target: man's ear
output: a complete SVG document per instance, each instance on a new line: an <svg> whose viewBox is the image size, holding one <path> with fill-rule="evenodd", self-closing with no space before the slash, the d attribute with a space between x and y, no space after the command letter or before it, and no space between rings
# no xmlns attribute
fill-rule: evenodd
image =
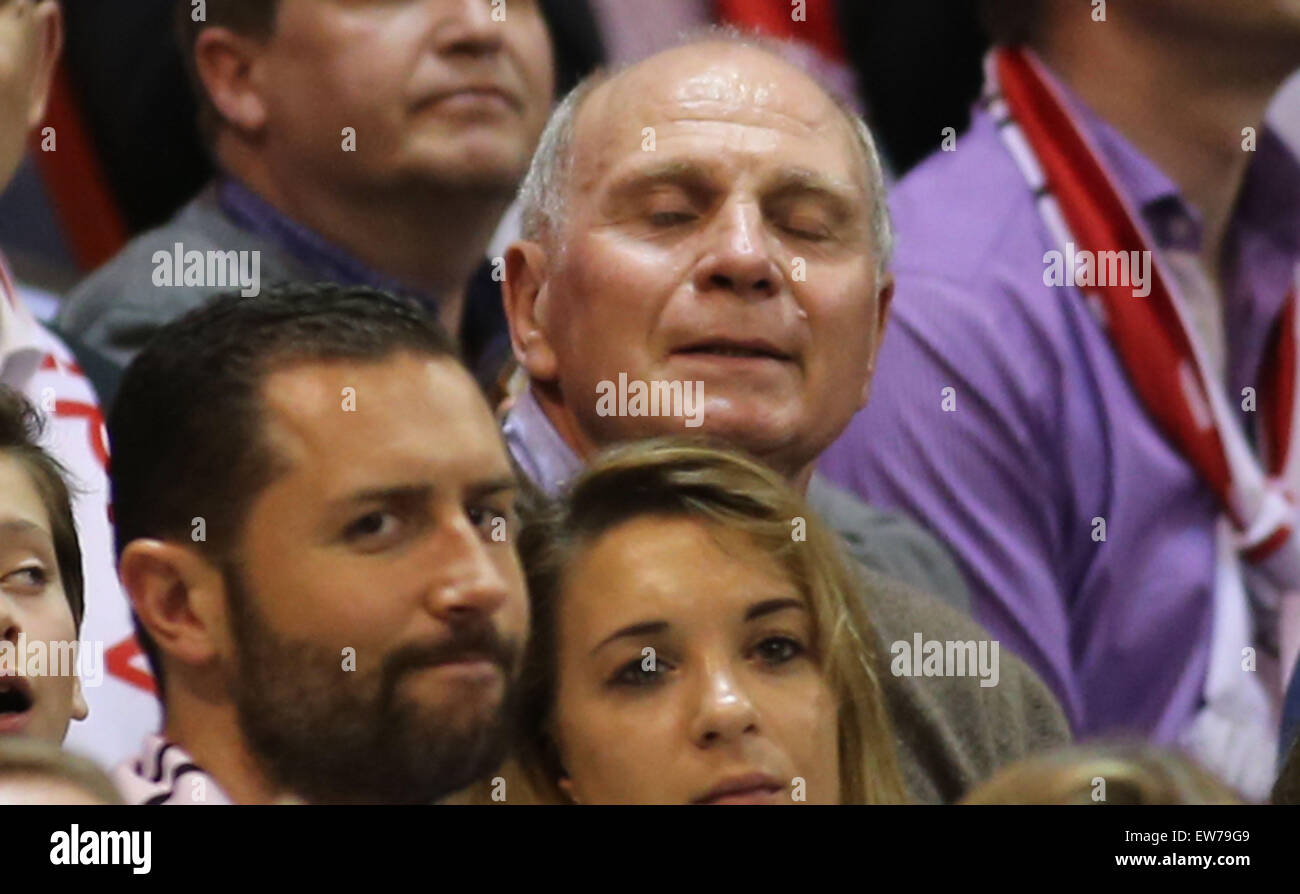
<svg viewBox="0 0 1300 894"><path fill-rule="evenodd" d="M227 615L224 582L220 571L193 548L165 541L141 539L130 543L124 551L119 564L119 573L136 615L165 656L182 664L196 666L207 664L228 654L231 646Z"/></svg>
<svg viewBox="0 0 1300 894"><path fill-rule="evenodd" d="M63 46L63 21L59 2L39 3L35 8L35 38L33 62L32 91L28 101L27 126L29 130L35 128L44 120L46 107L54 75Z"/></svg>
<svg viewBox="0 0 1300 894"><path fill-rule="evenodd" d="M860 407L865 407L868 402L876 364L885 333L892 301L895 291L895 280L892 273L885 273L881 279L876 301L876 321L874 339L872 344L867 377L862 391Z"/></svg>
<svg viewBox="0 0 1300 894"><path fill-rule="evenodd" d="M241 35L226 28L212 27L201 30L194 45L195 68L208 97L222 119L238 130L246 132L256 132L265 126L268 112L259 75L264 45L256 39Z"/></svg>
<svg viewBox="0 0 1300 894"><path fill-rule="evenodd" d="M531 379L542 382L553 382L558 376L558 361L554 348L548 339L546 325L549 311L548 256L544 247L535 241L514 242L506 252L506 276L502 284L504 307L509 325L513 354Z"/></svg>

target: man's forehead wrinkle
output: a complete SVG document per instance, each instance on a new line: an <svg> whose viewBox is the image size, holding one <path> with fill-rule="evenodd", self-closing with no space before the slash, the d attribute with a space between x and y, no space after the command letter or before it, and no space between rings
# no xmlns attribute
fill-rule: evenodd
<svg viewBox="0 0 1300 894"><path fill-rule="evenodd" d="M625 153L615 160L606 159L598 176L587 178L592 185L607 179L619 181L626 177L637 177L647 172L670 177L694 171L713 172L739 164L744 170L759 167L769 170L772 123L745 121L709 116L679 115L671 122L680 126L683 135L688 136L698 126L703 132L717 134L716 124L730 131L720 152L700 159L691 150L680 156L672 148L672 133L660 136L662 160L656 153ZM844 163L800 164L784 163L772 168L764 179L786 181L787 185L830 188L849 196L864 197L868 190L865 177L854 162L855 157L851 144L846 143ZM800 137L839 139L841 135L833 120L821 124L809 133L800 133Z"/></svg>
<svg viewBox="0 0 1300 894"><path fill-rule="evenodd" d="M763 107L776 102L780 97L780 85L768 78L757 78L735 69L714 68L689 77L679 84L673 94L674 101L687 107L702 102L722 103L735 106L751 106Z"/></svg>
<svg viewBox="0 0 1300 894"><path fill-rule="evenodd" d="M803 96L803 91L792 90L768 78L758 78L740 71L715 69L689 77L667 90L657 83L642 98L643 117L669 122L689 120L745 121L763 122L763 126L778 122L788 122L795 126L789 129L804 133L815 132L834 120L834 108L816 89Z"/></svg>
<svg viewBox="0 0 1300 894"><path fill-rule="evenodd" d="M602 144L606 146L641 146L644 126L662 130L676 125L715 124L771 129L804 138L836 137L849 128L838 126L842 117L832 103L816 92L803 96L768 83L756 90L748 77L724 78L725 86L711 73L706 77L693 77L666 91L661 83L642 93L629 93L626 105L611 101L606 107L616 111L607 121L620 119L629 123L625 126L601 128ZM660 141L668 135L659 132Z"/></svg>
<svg viewBox="0 0 1300 894"><path fill-rule="evenodd" d="M726 139L729 149L743 149L750 141L744 134L766 130L786 134L801 140L833 140L847 155L847 170L822 172L838 183L852 182L860 194L870 192L865 171L859 171L856 137L851 123L817 83L805 73L766 51L720 44L723 54L703 55L699 46L669 52L639 63L598 85L582 104L575 130L570 188L575 198L594 195L612 177L621 177L624 170L642 166L644 152L645 128L651 128L661 151L677 136L690 137L693 130L715 126L736 128Z"/></svg>
<svg viewBox="0 0 1300 894"><path fill-rule="evenodd" d="M702 103L687 107L682 107L665 120L671 124L715 123L734 126L778 130L802 136L816 136L825 131L825 124L820 122L814 123L776 109L719 109L716 103ZM727 114L728 111L742 113L738 114Z"/></svg>

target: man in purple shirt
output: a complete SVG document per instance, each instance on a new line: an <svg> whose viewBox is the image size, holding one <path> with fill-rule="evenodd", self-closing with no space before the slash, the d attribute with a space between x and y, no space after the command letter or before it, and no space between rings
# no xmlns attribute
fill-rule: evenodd
<svg viewBox="0 0 1300 894"><path fill-rule="evenodd" d="M900 183L891 199L898 235L896 299L870 403L822 460L822 472L878 504L903 508L921 519L956 551L973 588L975 617L1039 671L1061 699L1077 735L1131 731L1165 742L1179 741L1201 708L1215 618L1216 528L1221 511L1211 490L1144 410L1108 334L1077 288L1045 286L1045 253L1056 247L1032 194L988 111L980 111L952 151L938 153ZM1152 235L1155 250L1177 277L1207 344L1215 346L1229 397L1258 382L1266 339L1280 315L1300 260L1300 163L1261 122L1270 97L1300 61L1300 11L1277 4L1226 5L1209 0L1154 0L1113 10L1053 0L988 3L1000 42L1032 47L1054 78L1067 110ZM1255 794L1268 780L1240 777L1231 780Z"/></svg>

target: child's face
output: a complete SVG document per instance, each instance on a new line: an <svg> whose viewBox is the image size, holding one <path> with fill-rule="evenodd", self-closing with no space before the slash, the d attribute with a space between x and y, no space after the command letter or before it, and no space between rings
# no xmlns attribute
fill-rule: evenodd
<svg viewBox="0 0 1300 894"><path fill-rule="evenodd" d="M9 455L0 454L0 735L22 735L61 744L71 718L85 718L87 710L75 671L75 661L63 661L78 640L72 611L61 580L48 513L24 465Z"/></svg>

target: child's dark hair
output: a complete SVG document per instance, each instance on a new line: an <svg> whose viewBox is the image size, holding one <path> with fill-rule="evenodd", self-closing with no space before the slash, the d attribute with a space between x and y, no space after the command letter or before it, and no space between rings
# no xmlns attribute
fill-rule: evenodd
<svg viewBox="0 0 1300 894"><path fill-rule="evenodd" d="M18 461L27 473L40 497L48 516L60 578L78 631L84 614L84 580L80 545L77 534L66 471L60 463L40 446L43 418L35 407L20 393L0 385L0 452Z"/></svg>

